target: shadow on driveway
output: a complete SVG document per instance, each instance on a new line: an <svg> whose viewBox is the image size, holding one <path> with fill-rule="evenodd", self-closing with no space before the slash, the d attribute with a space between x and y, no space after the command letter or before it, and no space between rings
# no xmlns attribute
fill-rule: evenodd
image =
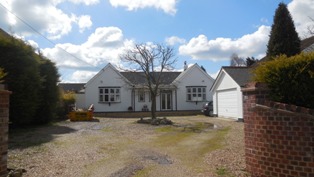
<svg viewBox="0 0 314 177"><path fill-rule="evenodd" d="M47 125L35 127L21 128L10 128L9 131L9 145L8 149L10 150L19 149L23 149L34 146L38 146L44 143L46 143L52 141L55 137L59 135L71 133L76 131L78 131L74 129L63 125L54 124L56 125Z"/></svg>

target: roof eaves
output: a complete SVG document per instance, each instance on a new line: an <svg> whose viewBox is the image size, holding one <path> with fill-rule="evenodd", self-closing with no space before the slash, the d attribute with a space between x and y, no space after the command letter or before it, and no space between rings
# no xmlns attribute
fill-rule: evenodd
<svg viewBox="0 0 314 177"><path fill-rule="evenodd" d="M223 68L222 66L215 80L214 81L214 82L211 87L210 90L211 91L213 91L214 88L216 88L217 83L223 72Z"/></svg>

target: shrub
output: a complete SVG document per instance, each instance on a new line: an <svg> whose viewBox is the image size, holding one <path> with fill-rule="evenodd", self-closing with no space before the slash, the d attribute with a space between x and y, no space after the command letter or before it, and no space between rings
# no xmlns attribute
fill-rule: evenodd
<svg viewBox="0 0 314 177"><path fill-rule="evenodd" d="M147 119L139 118L141 119L136 122L138 123L144 124L159 125L172 125L173 123L172 121L164 117L165 118L158 118L153 119L151 118Z"/></svg>
<svg viewBox="0 0 314 177"><path fill-rule="evenodd" d="M0 68L0 82L1 84L2 80L6 75L6 73L5 73L3 68Z"/></svg>
<svg viewBox="0 0 314 177"><path fill-rule="evenodd" d="M63 93L65 92L60 91L60 101L58 109L58 115L59 119L67 119L67 115L72 109L75 103L75 93L73 92L69 92Z"/></svg>
<svg viewBox="0 0 314 177"><path fill-rule="evenodd" d="M301 53L301 54L290 57L283 55L277 57L273 60L262 63L253 71L255 75L254 80L258 82L262 82L266 83L271 90L270 96L274 101L285 102L283 103L293 104L310 108L314 108L314 94L313 90L314 82L314 53Z"/></svg>

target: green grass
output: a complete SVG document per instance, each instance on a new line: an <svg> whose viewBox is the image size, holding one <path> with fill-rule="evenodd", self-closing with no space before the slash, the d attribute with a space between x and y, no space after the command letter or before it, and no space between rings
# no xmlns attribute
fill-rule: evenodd
<svg viewBox="0 0 314 177"><path fill-rule="evenodd" d="M155 166L154 168L154 165L152 165L150 166L145 168L141 170L136 171L134 177L145 177L149 176L149 172L154 170Z"/></svg>
<svg viewBox="0 0 314 177"><path fill-rule="evenodd" d="M231 175L230 171L224 167L221 167L216 169L216 173L218 176L227 177L233 177L235 176Z"/></svg>
<svg viewBox="0 0 314 177"><path fill-rule="evenodd" d="M161 126L163 127L159 127L154 130L157 132L170 132L175 131L175 128L172 126Z"/></svg>
<svg viewBox="0 0 314 177"><path fill-rule="evenodd" d="M221 148L225 146L222 143L224 139L225 136L227 135L231 128L229 127L226 128L222 129L218 129L214 135L213 138L209 139L204 143L205 147L202 148L202 151L199 151L203 154L207 152L210 152Z"/></svg>
<svg viewBox="0 0 314 177"><path fill-rule="evenodd" d="M184 127L176 127L170 126L157 128L156 132L162 133L150 144L161 149L165 149L170 154L182 160L185 165L199 172L203 172L206 167L202 167L203 161L204 156L208 153L216 150L224 148L224 144L223 144L225 137L230 131L231 127L227 127L222 129L213 129L209 131L202 131L214 126L211 124L200 122L198 122L188 126L190 129L184 129Z"/></svg>
<svg viewBox="0 0 314 177"><path fill-rule="evenodd" d="M106 127L102 129L102 132L112 132L113 131L111 127Z"/></svg>

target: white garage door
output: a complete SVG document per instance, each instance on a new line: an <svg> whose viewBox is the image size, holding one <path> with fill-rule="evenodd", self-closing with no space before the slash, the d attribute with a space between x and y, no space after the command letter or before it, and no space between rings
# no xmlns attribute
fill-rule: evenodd
<svg viewBox="0 0 314 177"><path fill-rule="evenodd" d="M237 94L236 89L229 89L231 90L219 91L218 92L218 100L217 98L218 106L218 116L223 117L229 117L236 118L238 117L237 112L238 114L237 105L238 101L237 100Z"/></svg>

